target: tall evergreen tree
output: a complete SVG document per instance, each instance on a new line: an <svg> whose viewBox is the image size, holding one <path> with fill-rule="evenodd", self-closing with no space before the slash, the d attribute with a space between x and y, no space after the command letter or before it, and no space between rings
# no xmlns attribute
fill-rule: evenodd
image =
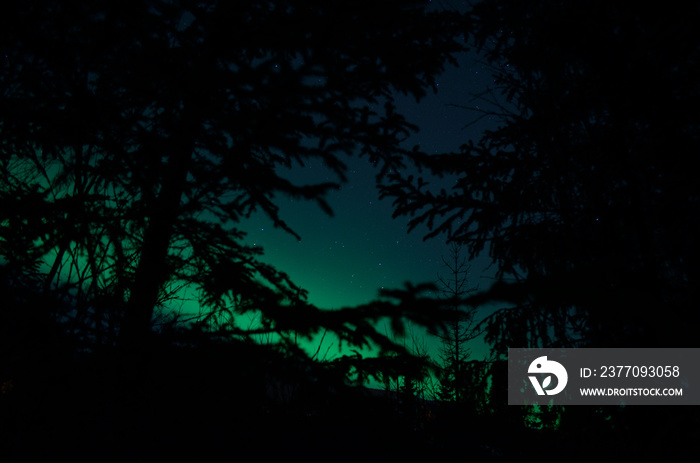
<svg viewBox="0 0 700 463"><path fill-rule="evenodd" d="M660 5L596 0L591 2L483 0L467 14L471 37L494 71L494 116L500 124L477 140L467 141L458 153L416 158L424 167L459 177L452 191L432 192L422 181L394 175L383 192L396 200L397 213L413 215L412 224L425 223L433 226L433 235L444 233L467 246L470 257L487 252L498 271L498 282L471 301L485 303L508 301L508 307L494 313L486 328L496 356L504 357L509 347L697 347L696 334L700 325L700 248L696 237L700 234L700 187L690 161L700 149L700 60L699 8L691 3ZM697 419L689 409L653 407L596 410L573 407L562 412L555 439L594 434L614 437L590 449L590 455L618 453L622 459L687 458L687 447L637 443L676 439L683 442L698 433ZM496 412L499 426L523 417L505 404L506 362L493 362L489 368L491 399L485 409ZM649 423L665 423L663 430Z"/></svg>
<svg viewBox="0 0 700 463"><path fill-rule="evenodd" d="M467 246L471 257L487 251L497 266L500 281L478 301L510 301L510 307L493 314L488 334L498 352L504 355L508 346L662 346L691 344L698 325L699 254L700 190L688 162L700 147L697 103L700 98L699 34L696 27L700 12L693 4L658 9L657 5L599 1L576 4L560 1L519 2L510 0L479 1L467 15L472 38L494 70L500 126L465 144L459 153L415 158L436 172L458 175L459 180L451 191L433 192L418 180L394 175L383 194L396 199L397 214L413 214L412 224L433 224L433 235L446 233Z"/></svg>

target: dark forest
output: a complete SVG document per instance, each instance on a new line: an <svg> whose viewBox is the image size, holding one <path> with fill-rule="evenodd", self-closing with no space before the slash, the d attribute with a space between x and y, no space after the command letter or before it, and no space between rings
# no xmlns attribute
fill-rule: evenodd
<svg viewBox="0 0 700 463"><path fill-rule="evenodd" d="M5 4L0 20L0 461L276 460L541 461L558 458L586 461L697 461L700 419L690 406L507 406L507 353L513 347L700 347L700 184L690 161L700 148L700 7L646 3L485 0L463 7L417 1L178 1L48 1ZM318 307L287 272L263 260L264 250L245 241L250 216L261 214L291 237L303 239L280 211L283 198L313 203L331 218L334 212L326 197L349 184L349 159L361 159L374 168L375 188L412 233L451 244L439 281L380 289L376 300L356 306ZM470 52L491 72L493 85L476 93L492 126L451 152L433 153L405 142L418 128L399 110L401 97L419 102L439 90L438 78ZM467 281L469 262L486 257L497 273L490 287L474 286ZM321 162L333 176L309 183L287 175L289 169ZM437 358L420 348L410 327L420 327L443 343ZM343 354L328 360L313 346L319 338L337 340ZM479 336L490 350L483 360L469 357L469 343ZM197 301L196 314L174 310L184 291ZM488 316L475 317L474 306L496 307ZM437 382L434 395L424 395L428 377Z"/></svg>

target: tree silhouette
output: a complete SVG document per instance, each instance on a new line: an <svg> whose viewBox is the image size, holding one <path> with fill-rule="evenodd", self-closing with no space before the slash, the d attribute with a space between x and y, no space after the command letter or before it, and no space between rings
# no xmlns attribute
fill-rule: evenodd
<svg viewBox="0 0 700 463"><path fill-rule="evenodd" d="M700 36L694 26L700 14L696 8L633 7L622 2L596 2L579 5L558 1L527 3L504 0L491 0L477 3L468 14L471 37L493 70L496 87L483 95L496 97L491 115L499 117L500 127L485 132L480 140L467 142L458 153L439 156L414 156L416 162L437 172L460 176L452 191L432 192L424 179L393 176L383 189L384 196L395 198L396 214L413 215L411 226L424 222L432 226L431 237L443 233L467 246L471 257L486 251L497 265L499 282L473 302L506 301L510 306L493 314L486 335L502 355L508 346L665 346L691 344L698 322L698 244L700 197L693 170L687 168L687 157L699 149L697 106L700 71L697 58Z"/></svg>
<svg viewBox="0 0 700 463"><path fill-rule="evenodd" d="M59 316L72 320L93 337L112 334L125 349L139 351L148 339L155 313L184 286L211 316L203 321L230 335L249 335L236 324L234 316L260 310L267 325L258 330L310 335L326 323L348 342L366 343L374 334L362 308L346 324L349 311L323 315L305 301L306 293L279 270L259 262L260 250L243 244L242 222L255 211L262 211L279 227L294 235L274 202L281 195L314 201L331 215L323 196L346 178L342 155L358 154L379 165L379 176L399 166L403 150L399 144L413 127L395 110L392 91L422 98L451 54L461 49L456 39L454 14L426 12L414 2L390 1L378 6L371 2L204 2L155 0L146 2L50 2L40 5L15 3L0 18L2 58L0 112L2 183L0 191L3 265L20 273L33 266L44 267L41 286L72 301L72 308ZM339 180L299 185L286 178L284 170L313 160L322 160ZM173 315L163 311L164 322Z"/></svg>
<svg viewBox="0 0 700 463"><path fill-rule="evenodd" d="M479 288L469 286L468 276L470 268L466 259L462 254L462 246L456 242L451 242L448 259L442 258L445 267L447 271L445 276L438 274L438 280L442 294L452 309L452 314L444 333L435 333L441 343L440 352L441 369L439 374L440 390L440 399L450 401L461 402L465 399L466 391L470 382L467 360L471 354L465 344L477 336L475 314L477 308L470 306L465 308L463 300Z"/></svg>
<svg viewBox="0 0 700 463"><path fill-rule="evenodd" d="M415 405L414 398L418 398L422 400L435 397L435 388L433 384L433 374L437 369L429 354L428 344L424 335L419 334L410 323L401 341L393 336L395 342L403 346L405 352L397 353L391 353L385 356L387 360L385 367L379 370L378 376L383 382L385 391L389 393L395 393L397 398L408 405Z"/></svg>

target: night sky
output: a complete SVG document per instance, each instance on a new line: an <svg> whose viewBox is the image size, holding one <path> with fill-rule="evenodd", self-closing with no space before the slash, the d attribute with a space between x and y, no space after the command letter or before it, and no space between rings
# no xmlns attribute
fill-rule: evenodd
<svg viewBox="0 0 700 463"><path fill-rule="evenodd" d="M469 164L467 194L478 199L484 185L484 220L477 224L499 251L497 213L516 231L504 235L499 261L527 267L528 281L496 288L483 299L524 302L487 326L492 346L477 338L446 355L439 338L414 325L403 338L393 337L386 316L376 328L415 356L359 345L371 329L350 317L339 321L296 303L287 283L250 260L270 264L306 292L308 302L321 310L349 309L377 300L381 290L433 283L439 298L441 279L450 281L451 246L444 234L425 240L430 231L424 223L409 232L410 216L394 217L392 199L380 200L376 181L380 166L359 155L345 157L347 182L317 159L286 169L278 156L306 149L303 136L344 147L349 129L381 147L382 133L372 117L385 114L380 100L367 121L341 114L374 88L365 81L414 83L413 66L440 54L440 31L453 34L450 20L415 33L396 8L377 15L374 2L361 3L366 9L289 4L165 3L114 9L110 3L84 8L77 2L7 7L24 21L0 16L0 83L0 132L5 136L0 193L0 286L4 293L0 324L0 461L76 461L127 460L137 454L215 461L323 457L449 461L464 456L483 461L536 458L523 452L534 440L538 460L559 454L587 439L581 455L600 462L599 453L619 461L653 458L693 462L698 450L688 443L700 430L700 420L686 407L602 407L510 406L506 400L514 371L503 355L509 347L556 347L693 346L698 267L690 262L700 249L688 243L699 201L681 155L699 147L696 113L686 103L671 117L664 97L700 101L700 67L675 60L698 56L699 45L681 46L671 30L648 22L647 13L603 2L587 9L611 14L586 17L586 28L569 28L576 19L565 2L537 3L519 10L514 2L488 2L458 24L478 38L506 47L492 62L517 69L518 124ZM402 146L431 155L454 153L498 126L504 106L484 100L497 94L492 70L473 49L437 77L437 89L421 99L395 94L396 112L418 128ZM471 260L467 288L487 292L498 273L487 251ZM341 183L323 199L334 213L330 217L318 203L269 192L294 191L283 178L298 186ZM407 165L405 175L421 176L431 191L451 191L458 177L436 177ZM633 102L638 92L621 92L622 85L644 90L646 67L654 82L682 83L690 88L651 89ZM624 47L660 32L659 41L674 48ZM620 42L609 50L588 40L587 29ZM428 0L434 8L467 9L465 0ZM475 321L483 321L506 302L477 307ZM259 211L241 220L248 208L267 206L275 221ZM345 12L383 21L351 22ZM396 3L400 10L418 8L424 1ZM337 24L357 34L324 33ZM239 252L238 244L258 247L262 254ZM636 444L663 441L657 452ZM432 299L423 308L437 313ZM648 104L637 119L635 108Z"/></svg>
<svg viewBox="0 0 700 463"><path fill-rule="evenodd" d="M288 274L296 284L307 290L310 302L325 310L362 304L376 298L380 288L398 288L408 281L413 283L436 282L438 273L447 271L441 259L450 253L443 236L422 240L429 230L425 227L416 228L409 234L407 229L408 217L392 218L392 205L390 199L381 200L374 180L378 170L364 158L345 158L348 166L348 181L327 197L335 216L329 217L315 203L278 197L281 218L301 237L301 241L272 225L271 221L261 214L252 217L241 227L248 232L249 242L264 249L263 261L270 263ZM496 122L486 118L475 124L470 124L481 114L463 107L476 107L483 103L474 100L474 94L485 89L493 82L487 68L478 62L476 54L471 52L460 57L460 67L449 67L438 81L438 92L430 94L418 103L412 98L397 96L398 111L421 129L405 142L408 148L417 144L428 153L454 151L470 139L476 140L484 129ZM299 184L339 180L319 162L292 169L288 177ZM493 272L485 255L471 262L471 285L484 289L489 286ZM453 180L432 178L430 184L448 188ZM434 354L434 340L429 340L430 348Z"/></svg>

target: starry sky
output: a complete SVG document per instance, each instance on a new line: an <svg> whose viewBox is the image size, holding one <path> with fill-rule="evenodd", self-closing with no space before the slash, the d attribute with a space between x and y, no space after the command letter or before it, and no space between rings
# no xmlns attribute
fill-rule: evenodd
<svg viewBox="0 0 700 463"><path fill-rule="evenodd" d="M249 242L264 249L263 261L272 264L289 275L295 283L307 290L310 302L324 309L330 309L358 305L375 299L380 288L398 288L408 281L413 283L436 282L438 273L447 271L441 259L450 253L443 236L423 241L428 231L425 227L415 229L409 234L407 230L408 217L392 218L392 200L380 200L375 182L376 168L364 158L347 158L348 181L326 197L335 214L330 218L314 203L277 197L281 217L302 239L298 240L293 236L273 227L271 221L261 214L253 216L242 228L247 231ZM418 144L425 152L434 153L453 151L470 139L478 139L482 131L496 123L486 118L476 124L470 124L481 114L464 108L477 108L481 102L474 100L474 94L483 90L493 82L489 72L472 51L460 57L458 67L450 66L438 81L438 90L417 103L413 98L397 96L398 111L420 128L406 143L407 148ZM290 170L288 177L297 183L309 183L338 180L321 163L311 164ZM470 286L487 289L494 271L488 268L488 259L480 257L471 262ZM452 180L434 178L430 183L448 188Z"/></svg>

